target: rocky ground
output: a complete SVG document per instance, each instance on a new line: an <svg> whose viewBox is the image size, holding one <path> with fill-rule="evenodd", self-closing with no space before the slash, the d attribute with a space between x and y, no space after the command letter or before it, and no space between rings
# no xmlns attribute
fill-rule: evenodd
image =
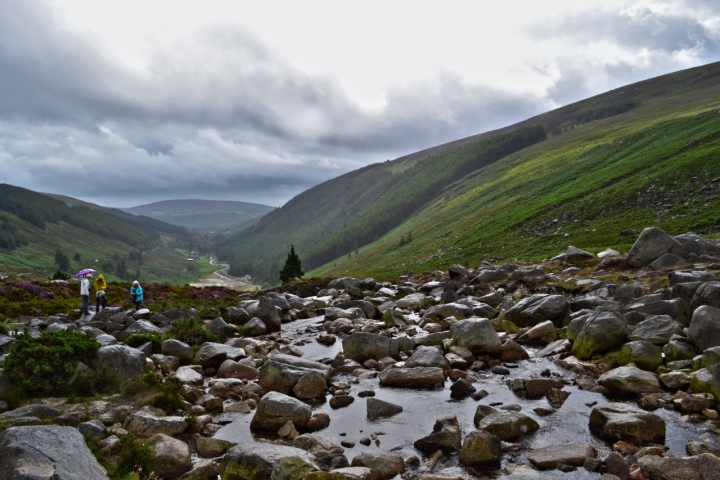
<svg viewBox="0 0 720 480"><path fill-rule="evenodd" d="M123 435L152 439L155 477L190 479L382 480L397 477L430 480L477 477L529 478L720 479L720 427L717 410L720 387L720 246L692 234L671 237L657 228L643 231L627 257L608 250L596 256L569 246L567 253L537 265L480 265L476 270L454 265L447 272L405 273L394 283L341 277L301 298L302 287L243 296L222 318L203 320L192 310L120 312L112 309L73 322L69 317L21 318L14 329L25 328L35 336L46 330L77 329L95 337L103 346L91 368L108 370L126 382L150 368L159 374L179 379L184 408L167 412L116 396L74 404L65 399L40 399L12 410L0 402L0 480L21 478L100 479L108 477L85 444L92 437L109 456ZM173 319L191 317L228 341L203 344L196 350L177 340L165 340L161 354L153 354L151 343L133 349L118 343L136 332L166 332ZM0 399L13 388L7 377L0 375ZM0 351L7 353L15 337L0 336Z"/></svg>

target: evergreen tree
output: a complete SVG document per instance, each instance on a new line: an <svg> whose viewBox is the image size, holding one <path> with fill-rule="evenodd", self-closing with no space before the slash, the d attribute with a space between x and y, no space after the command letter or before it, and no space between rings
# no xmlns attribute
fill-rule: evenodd
<svg viewBox="0 0 720 480"><path fill-rule="evenodd" d="M280 281L285 282L290 281L296 278L301 278L304 274L302 267L301 261L299 257L295 252L294 245L291 245L291 249L287 256L286 261L284 266L280 272Z"/></svg>
<svg viewBox="0 0 720 480"><path fill-rule="evenodd" d="M69 269L70 263L69 257L63 253L60 249L57 249L55 253L55 262L58 270L62 271L66 271Z"/></svg>

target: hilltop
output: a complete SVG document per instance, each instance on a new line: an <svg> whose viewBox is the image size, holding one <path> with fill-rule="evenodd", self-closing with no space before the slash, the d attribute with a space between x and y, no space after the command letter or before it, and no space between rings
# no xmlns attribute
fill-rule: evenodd
<svg viewBox="0 0 720 480"><path fill-rule="evenodd" d="M233 233L243 229L255 223L264 215L272 211L274 207L253 203L237 201L219 201L189 199L185 200L167 200L134 207L120 209L125 212L136 215L142 215L175 225L185 227L191 230L206 233Z"/></svg>
<svg viewBox="0 0 720 480"><path fill-rule="evenodd" d="M451 262L475 265L484 259L539 260L559 253L564 242L595 252L610 246L626 251L635 239L631 232L656 224L675 235L690 230L712 236L719 229L712 211L718 211L717 189L719 141L720 135L720 62L628 85L497 130L477 135L354 171L305 191L251 227L228 238L218 253L231 263L233 274L251 274L275 281L280 264L293 243L307 270L316 275L392 276L409 269L423 271Z"/></svg>

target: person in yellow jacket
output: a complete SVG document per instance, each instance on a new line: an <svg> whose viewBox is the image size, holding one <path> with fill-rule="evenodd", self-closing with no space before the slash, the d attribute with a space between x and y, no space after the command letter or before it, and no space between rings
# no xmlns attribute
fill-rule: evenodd
<svg viewBox="0 0 720 480"><path fill-rule="evenodd" d="M101 273L94 282L93 285L95 290L96 300L96 308L95 312L98 313L101 311L100 307L102 303L102 309L105 309L107 305L106 293L107 285L103 275Z"/></svg>

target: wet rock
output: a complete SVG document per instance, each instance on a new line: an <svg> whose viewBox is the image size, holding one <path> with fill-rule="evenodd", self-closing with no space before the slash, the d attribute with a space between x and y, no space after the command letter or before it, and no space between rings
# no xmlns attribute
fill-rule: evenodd
<svg viewBox="0 0 720 480"><path fill-rule="evenodd" d="M709 306L700 306L693 313L689 329L689 337L696 346L702 351L712 347L720 346L720 309Z"/></svg>
<svg viewBox="0 0 720 480"><path fill-rule="evenodd" d="M474 355L488 354L493 355L500 353L502 349L502 345L498 336L489 319L469 319L457 322L450 327L450 335L454 345L466 348Z"/></svg>
<svg viewBox="0 0 720 480"><path fill-rule="evenodd" d="M309 452L318 458L334 455L339 455L344 453L344 449L317 435L309 434L304 434L293 439L292 446Z"/></svg>
<svg viewBox="0 0 720 480"><path fill-rule="evenodd" d="M261 429L273 431L277 431L288 421L292 421L294 425L302 428L306 426L311 417L312 413L311 407L296 399L277 392L270 392L261 398L251 422L251 429Z"/></svg>
<svg viewBox="0 0 720 480"><path fill-rule="evenodd" d="M203 437L199 437L196 441L196 445L198 453L202 458L215 458L224 455L232 446L236 445L236 442L232 442L225 440L215 438Z"/></svg>
<svg viewBox="0 0 720 480"><path fill-rule="evenodd" d="M645 228L632 247L625 260L628 265L635 268L646 266L661 256L666 253L670 253L673 247L679 247L680 243L671 237L661 229L657 227Z"/></svg>
<svg viewBox="0 0 720 480"><path fill-rule="evenodd" d="M289 439L291 440L295 438L299 435L292 421L287 421L278 431L277 433L280 438Z"/></svg>
<svg viewBox="0 0 720 480"><path fill-rule="evenodd" d="M714 480L718 478L718 473L720 470L720 458L708 453L704 453L696 456L680 458L674 457L645 456L638 459L638 463L647 476L652 480L685 480L689 479L698 480Z"/></svg>
<svg viewBox="0 0 720 480"><path fill-rule="evenodd" d="M540 294L530 296L520 301L506 312L506 319L521 327L530 327L548 320L552 322L557 328L561 327L570 313L570 308L568 302L562 295L553 295Z"/></svg>
<svg viewBox="0 0 720 480"><path fill-rule="evenodd" d="M557 409L561 408L564 403L571 394L571 392L564 391L556 388L552 388L545 395L547 400L550 405Z"/></svg>
<svg viewBox="0 0 720 480"><path fill-rule="evenodd" d="M612 442L622 440L637 446L642 446L649 443L658 443L663 444L665 440L665 422L658 416L628 404L618 403L609 403L594 407L591 413L589 425L591 430L597 433L606 440Z"/></svg>
<svg viewBox="0 0 720 480"><path fill-rule="evenodd" d="M301 478L308 473L317 469L315 456L301 449L287 446L252 442L243 442L231 448L225 456L220 466L220 476L224 479L266 480L272 478L296 478L290 472L294 471L302 474ZM284 459L290 459L289 464L285 463ZM278 467L277 472L274 467Z"/></svg>
<svg viewBox="0 0 720 480"><path fill-rule="evenodd" d="M458 396L469 395L475 392L476 388L465 378L459 378L450 388L452 394Z"/></svg>
<svg viewBox="0 0 720 480"><path fill-rule="evenodd" d="M177 357L181 363L193 361L193 351L191 346L183 342L173 339L167 339L162 344L162 354L164 355Z"/></svg>
<svg viewBox="0 0 720 480"><path fill-rule="evenodd" d="M331 471L327 472L324 471L308 473L304 478L304 480L371 480L372 474L371 469L364 467L346 467L342 468L336 468Z"/></svg>
<svg viewBox="0 0 720 480"><path fill-rule="evenodd" d="M443 355L439 352L437 348L431 347L421 347L416 350L405 362L404 368L425 367L437 367L445 370L449 370L449 364Z"/></svg>
<svg viewBox="0 0 720 480"><path fill-rule="evenodd" d="M584 465L587 458L597 458L597 451L589 444L566 444L545 447L534 450L526 455L528 459L535 467L541 470L555 469L560 464L579 467Z"/></svg>
<svg viewBox="0 0 720 480"><path fill-rule="evenodd" d="M326 428L330 423L330 418L328 414L324 412L315 412L307 423L306 428L311 431L317 431Z"/></svg>
<svg viewBox="0 0 720 480"><path fill-rule="evenodd" d="M683 372L678 371L674 371L668 373L659 375L658 379L665 387L671 389L675 390L682 389L682 390L687 389L690 385L690 377Z"/></svg>
<svg viewBox="0 0 720 480"><path fill-rule="evenodd" d="M296 397L300 399L314 399L323 396L327 387L326 379L323 376L316 372L310 372L303 374L293 388L293 391Z"/></svg>
<svg viewBox="0 0 720 480"><path fill-rule="evenodd" d="M627 325L624 319L614 312L602 311L598 311L588 318L578 333L573 344L572 352L578 359L583 360L589 359L596 355L612 349L617 348L623 344L626 339L627 333Z"/></svg>
<svg viewBox="0 0 720 480"><path fill-rule="evenodd" d="M232 397L242 397L243 390L245 385L243 381L235 378L228 378L226 379L217 379L208 390L208 394L218 397L219 399L226 400Z"/></svg>
<svg viewBox="0 0 720 480"><path fill-rule="evenodd" d="M354 397L350 395L335 395L330 399L329 403L332 409L337 409L342 408L348 406L354 402Z"/></svg>
<svg viewBox="0 0 720 480"><path fill-rule="evenodd" d="M496 412L488 415L481 419L478 425L478 430L484 430L493 434L506 441L513 440L523 435L534 432L539 428L539 424L533 419L523 414L515 412Z"/></svg>
<svg viewBox="0 0 720 480"><path fill-rule="evenodd" d="M9 428L0 434L0 479L18 479L107 480L108 476L104 469L96 460L79 431L71 427L61 426L28 426Z"/></svg>
<svg viewBox="0 0 720 480"><path fill-rule="evenodd" d="M663 345L667 343L674 334L682 333L682 326L671 317L667 315L656 315L648 317L633 327L628 339L632 341L646 341L658 345Z"/></svg>
<svg viewBox="0 0 720 480"><path fill-rule="evenodd" d="M663 350L659 347L647 341L633 341L622 346L620 353L617 357L617 361L619 365L624 366L632 363L642 370L653 371L659 366L663 364Z"/></svg>
<svg viewBox="0 0 720 480"><path fill-rule="evenodd" d="M302 359L294 356L282 354L277 354L269 357L268 359L259 370L259 383L262 388L267 391L276 391L288 395L292 393L294 388L302 376L308 373L315 373L327 380L331 379L332 371L330 367L319 362Z"/></svg>
<svg viewBox="0 0 720 480"><path fill-rule="evenodd" d="M178 416L156 417L144 411L139 411L126 418L122 427L130 433L143 437L149 437L159 433L171 436L182 433L186 430L188 425L183 418Z"/></svg>
<svg viewBox="0 0 720 480"><path fill-rule="evenodd" d="M379 359L389 356L394 358L397 357L397 349L393 349L391 339L384 336L369 333L357 332L343 339L343 353L345 358L359 362L363 362L369 359Z"/></svg>
<svg viewBox="0 0 720 480"><path fill-rule="evenodd" d="M687 443L686 447L686 451L690 456L694 456L706 453L712 454L720 458L720 446L715 446L709 445L705 443L697 441L692 441Z"/></svg>
<svg viewBox="0 0 720 480"><path fill-rule="evenodd" d="M600 376L598 383L612 392L623 395L633 395L660 392L661 390L657 376L653 373L641 370L633 364L628 365L611 370Z"/></svg>
<svg viewBox="0 0 720 480"><path fill-rule="evenodd" d="M123 345L113 345L99 348L93 367L98 371L105 369L108 374L115 375L122 383L138 375L143 375L145 372L145 355L139 350Z"/></svg>
<svg viewBox="0 0 720 480"><path fill-rule="evenodd" d="M414 368L396 368L386 369L378 374L381 386L433 386L437 384L444 384L445 378L445 374L442 368L432 367L418 367Z"/></svg>
<svg viewBox="0 0 720 480"><path fill-rule="evenodd" d="M540 344L544 346L557 340L557 334L555 330L555 325L550 320L539 323L517 337L517 342L521 344L535 345Z"/></svg>
<svg viewBox="0 0 720 480"><path fill-rule="evenodd" d="M375 419L393 416L403 411L403 407L389 402L370 397L366 399L367 418Z"/></svg>
<svg viewBox="0 0 720 480"><path fill-rule="evenodd" d="M414 442L414 447L419 450L427 454L432 453L438 450L442 450L447 453L460 450L462 438L459 425L456 417L446 417L436 421L433 428L433 433Z"/></svg>
<svg viewBox="0 0 720 480"><path fill-rule="evenodd" d="M616 452L611 452L604 460L604 464L606 475L611 475L622 480L630 480L629 474L630 472L629 466L623 457L623 456Z"/></svg>
<svg viewBox="0 0 720 480"><path fill-rule="evenodd" d="M352 467L365 467L371 469L371 480L387 480L392 478L405 472L405 465L402 456L396 453L375 453L366 452L354 457L351 463Z"/></svg>
<svg viewBox="0 0 720 480"><path fill-rule="evenodd" d="M186 443L163 434L156 434L149 438L151 443L149 449L154 452L155 456L153 463L153 473L160 478L177 478L192 468L190 452Z"/></svg>
<svg viewBox="0 0 720 480"><path fill-rule="evenodd" d="M464 440L459 455L460 463L466 466L479 466L492 464L496 464L500 461L502 454L501 440L496 436L486 431L476 430L467 435Z"/></svg>
<svg viewBox="0 0 720 480"><path fill-rule="evenodd" d="M507 340L502 344L502 349L500 355L500 359L504 361L513 361L524 360L529 359L529 355L521 345L516 342L512 340Z"/></svg>

